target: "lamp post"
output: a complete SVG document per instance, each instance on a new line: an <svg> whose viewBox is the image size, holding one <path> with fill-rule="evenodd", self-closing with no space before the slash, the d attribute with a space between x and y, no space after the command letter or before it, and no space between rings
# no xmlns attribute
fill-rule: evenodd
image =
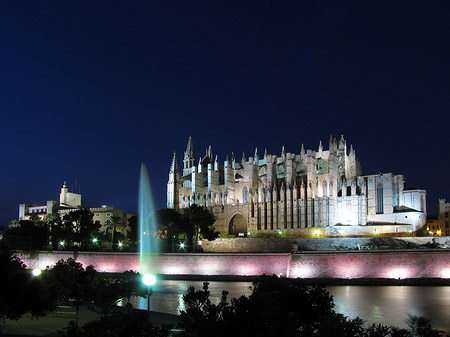
<svg viewBox="0 0 450 337"><path fill-rule="evenodd" d="M150 324L150 296L152 295L152 291L151 286L155 284L156 282L156 276L150 273L145 273L142 278L142 282L147 286L147 299L148 319Z"/></svg>
<svg viewBox="0 0 450 337"><path fill-rule="evenodd" d="M32 270L32 274L34 277L38 277L41 273L42 272L40 268L35 268Z"/></svg>

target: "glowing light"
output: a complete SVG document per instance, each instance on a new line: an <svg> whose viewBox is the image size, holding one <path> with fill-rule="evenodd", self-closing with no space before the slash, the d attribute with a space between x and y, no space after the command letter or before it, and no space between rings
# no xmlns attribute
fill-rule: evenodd
<svg viewBox="0 0 450 337"><path fill-rule="evenodd" d="M119 241L118 243L118 247L121 248L122 248L123 244L123 243Z"/></svg>
<svg viewBox="0 0 450 337"><path fill-rule="evenodd" d="M41 273L41 269L39 268L34 268L32 271L32 275L36 277L40 275Z"/></svg>
<svg viewBox="0 0 450 337"><path fill-rule="evenodd" d="M441 277L444 278L450 278L450 269L448 268L441 270Z"/></svg>
<svg viewBox="0 0 450 337"><path fill-rule="evenodd" d="M399 279L403 279L408 277L408 271L404 268L393 268L395 269L391 269L388 273L389 278Z"/></svg>
<svg viewBox="0 0 450 337"><path fill-rule="evenodd" d="M184 249L185 247L185 243L181 242L183 243L180 243L179 247L181 248L179 249Z"/></svg>
<svg viewBox="0 0 450 337"><path fill-rule="evenodd" d="M319 236L320 235L320 231L318 230L316 230L315 233L316 236Z"/></svg>
<svg viewBox="0 0 450 337"><path fill-rule="evenodd" d="M142 280L143 283L148 286L154 285L156 283L156 279L155 275L148 273L143 275Z"/></svg>
<svg viewBox="0 0 450 337"><path fill-rule="evenodd" d="M65 242L64 241L60 241L59 244L59 246L63 247L65 244Z"/></svg>
<svg viewBox="0 0 450 337"><path fill-rule="evenodd" d="M293 276L299 278L309 278L315 276L312 274L314 274L313 270L307 266L301 266L297 268L292 272Z"/></svg>
<svg viewBox="0 0 450 337"><path fill-rule="evenodd" d="M92 241L95 245L98 241L98 239L97 238L93 238Z"/></svg>

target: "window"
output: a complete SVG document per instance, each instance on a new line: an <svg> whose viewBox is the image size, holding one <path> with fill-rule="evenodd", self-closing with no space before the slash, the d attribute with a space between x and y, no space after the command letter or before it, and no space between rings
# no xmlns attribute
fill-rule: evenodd
<svg viewBox="0 0 450 337"><path fill-rule="evenodd" d="M445 212L445 217L448 218L448 212Z"/></svg>
<svg viewBox="0 0 450 337"><path fill-rule="evenodd" d="M243 203L247 203L248 201L248 192L247 187L244 187L243 190Z"/></svg>
<svg viewBox="0 0 450 337"><path fill-rule="evenodd" d="M383 195L383 187L381 183L380 182L377 186L377 214L381 214L384 213L383 200L384 200Z"/></svg>
<svg viewBox="0 0 450 337"><path fill-rule="evenodd" d="M449 228L449 223L447 220L445 223L445 228Z"/></svg>

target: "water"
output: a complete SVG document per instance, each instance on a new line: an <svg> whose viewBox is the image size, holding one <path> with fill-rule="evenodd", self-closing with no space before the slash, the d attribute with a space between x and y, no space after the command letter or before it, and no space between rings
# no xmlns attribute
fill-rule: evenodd
<svg viewBox="0 0 450 337"><path fill-rule="evenodd" d="M336 311L352 318L359 316L369 324L378 323L406 328L407 314L422 316L432 319L434 327L448 332L450 327L450 287L430 287L396 286L331 286L326 289L333 295ZM151 310L174 314L178 314L180 310L185 309L182 297L190 284L197 289L201 289L203 283L199 281L160 281L151 298ZM250 288L251 282L210 282L209 289L211 293L211 299L215 304L220 301L222 289L229 291L228 299L244 295L248 296L251 292ZM133 306L143 309L147 309L147 300L142 298L132 298Z"/></svg>
<svg viewBox="0 0 450 337"><path fill-rule="evenodd" d="M139 238L140 274L155 273L154 267L159 263L154 260L158 258L157 254L159 251L157 236L157 227L154 215L154 211L150 188L149 180L147 170L145 164L141 164L141 168L139 188L139 207L138 211L139 227Z"/></svg>

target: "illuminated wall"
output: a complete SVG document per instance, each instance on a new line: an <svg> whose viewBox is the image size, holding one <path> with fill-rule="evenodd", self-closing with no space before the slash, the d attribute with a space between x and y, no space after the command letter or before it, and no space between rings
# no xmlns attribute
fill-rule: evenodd
<svg viewBox="0 0 450 337"><path fill-rule="evenodd" d="M326 252L320 252L297 254L292 256L291 266L289 276L293 278L299 277L304 278L391 278L399 279L408 278L450 278L450 252L443 250L411 250L407 251L361 251L332 253Z"/></svg>
<svg viewBox="0 0 450 337"><path fill-rule="evenodd" d="M160 274L193 275L270 275L274 274L296 278L397 278L450 278L450 251L444 250L394 250L390 251L356 251L334 252L305 252L301 254L204 254L161 254L161 258L156 269ZM137 254L128 253L79 253L76 260L85 266L92 265L100 272L123 272L129 270L138 270L139 263ZM58 260L73 257L73 253L53 253L41 252L38 257L31 258L25 255L19 256L29 268L39 267L44 269L55 264Z"/></svg>
<svg viewBox="0 0 450 337"><path fill-rule="evenodd" d="M272 237L280 230L289 231L290 237L330 237L347 236L408 234L416 231L426 224L426 190L404 190L404 176L391 173L382 173L363 176L361 166L356 156L356 152L352 145L348 150L346 141L342 135L340 140L330 137L328 150L325 150L321 141L317 150L305 150L302 145L299 153L286 152L283 146L280 155L260 152L256 148L253 157L235 157L233 153L220 164L217 156L213 156L211 145L207 150L205 156L197 158L190 137L184 155L182 172L178 167L176 155L172 159L167 187L167 206L176 210L181 210L193 204L208 208L216 216L215 229L221 232L222 237L253 235ZM239 229L235 225L235 218L238 214L241 219ZM366 225L379 227L367 229ZM352 228L334 228L344 226ZM315 232L318 227L321 233Z"/></svg>

